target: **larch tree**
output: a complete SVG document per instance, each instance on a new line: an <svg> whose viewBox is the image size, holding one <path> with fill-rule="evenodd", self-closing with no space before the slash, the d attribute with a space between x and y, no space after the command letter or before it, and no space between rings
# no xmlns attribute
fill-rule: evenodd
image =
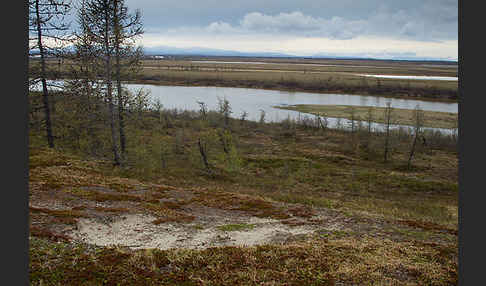
<svg viewBox="0 0 486 286"><path fill-rule="evenodd" d="M126 78L135 71L140 65L140 60L142 53L139 47L135 48L135 40L143 34L143 29L140 10L136 10L133 14L128 13L128 9L124 0L113 0L113 17L115 60L115 75L117 90L118 118L119 128L119 133L122 161L125 157L126 150L125 119L124 117L127 100L124 96L121 82L124 77ZM123 70L127 71L122 75Z"/></svg>
<svg viewBox="0 0 486 286"><path fill-rule="evenodd" d="M38 50L40 57L40 70L34 73L29 74L31 84L35 85L41 82L42 88L42 100L45 117L46 135L49 148L54 148L54 136L52 130L51 112L49 102L49 93L47 81L47 69L46 58L51 55L55 55L63 45L66 39L66 32L68 32L69 24L65 22L65 17L70 11L71 5L70 1L64 0L29 0L29 46L30 51Z"/></svg>
<svg viewBox="0 0 486 286"><path fill-rule="evenodd" d="M100 51L97 55L98 61L102 63L104 92L104 97L108 106L109 121L111 132L112 149L114 157L114 164L118 165L122 164L126 148L126 140L124 130L124 119L125 107L128 101L127 93L123 91L122 84L122 80L126 79L135 72L139 65L142 53L140 48L135 48L135 40L143 33L141 19L141 14L138 9L134 14L130 14L124 0L84 0L82 10L79 14L80 22L84 25L83 30L91 45L97 45ZM116 84L116 99L114 95L113 84Z"/></svg>
<svg viewBox="0 0 486 286"><path fill-rule="evenodd" d="M116 123L115 104L113 96L113 60L115 51L114 22L113 12L114 10L114 0L87 0L82 7L83 11L79 14L86 26L86 31L92 44L97 46L101 49L97 57L101 57L103 73L104 97L108 107L108 121L110 125L111 135L111 147L114 157L114 165L121 165L116 128Z"/></svg>
<svg viewBox="0 0 486 286"><path fill-rule="evenodd" d="M99 79L99 75L104 72L104 60L98 56L103 53L103 46L96 42L91 31L91 26L86 15L86 4L87 0L80 0L77 7L76 21L77 25L71 36L72 50L66 56L70 63L68 71L70 73L68 79L64 79L64 92L71 97L71 105L77 107L72 110L76 113L75 117L77 124L71 124L73 129L78 129L78 133L84 133L88 136L91 153L94 154L98 152L100 144L100 139L98 131L102 130L104 125L107 106L104 101L103 90L104 84Z"/></svg>
<svg viewBox="0 0 486 286"><path fill-rule="evenodd" d="M81 0L81 6L78 10L77 18L78 30L75 31L73 35L73 43L74 51L71 55L72 62L74 63L74 67L71 71L73 80L73 85L76 85L78 93L86 98L87 108L90 108L90 100L98 94L95 91L99 85L98 75L103 68L98 55L103 52L102 47L96 44L94 40L93 34L90 29L90 26L85 15L86 11L85 6L86 0Z"/></svg>

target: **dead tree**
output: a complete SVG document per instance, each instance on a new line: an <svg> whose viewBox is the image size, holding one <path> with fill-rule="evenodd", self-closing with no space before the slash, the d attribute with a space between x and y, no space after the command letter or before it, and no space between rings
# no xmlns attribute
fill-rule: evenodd
<svg viewBox="0 0 486 286"><path fill-rule="evenodd" d="M71 6L70 2L63 0L29 0L29 34L30 50L34 50L38 49L40 57L40 71L39 75L29 74L34 83L42 82L42 91L43 107L45 116L46 134L49 148L54 148L54 138L52 130L51 113L49 102L49 92L47 86L47 75L46 58L50 55L54 55L57 49L62 46L62 43L65 39L64 34L70 26L64 22L64 18L70 10ZM55 43L52 45L46 43L48 42Z"/></svg>

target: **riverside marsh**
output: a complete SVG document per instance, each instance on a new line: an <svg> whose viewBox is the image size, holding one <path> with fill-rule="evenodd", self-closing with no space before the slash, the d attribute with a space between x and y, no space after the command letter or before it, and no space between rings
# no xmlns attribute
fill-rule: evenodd
<svg viewBox="0 0 486 286"><path fill-rule="evenodd" d="M153 59L147 58L141 61L139 73L127 80L133 83L167 85L241 87L293 91L374 95L391 97L450 102L458 102L458 81L415 80L401 79L373 78L360 76L360 74L408 75L443 76L458 77L457 64L447 63L400 61L372 60L306 59L252 58L244 60L249 62L254 61L265 61L266 64L248 63L228 63L196 62L207 60L218 60L231 62L243 60L239 58L227 57L195 57L184 56L161 59ZM68 60L62 62L56 59L50 59L49 64L51 73L49 78L69 78L72 74L73 67ZM33 60L28 63L32 72L36 71L37 62Z"/></svg>
<svg viewBox="0 0 486 286"><path fill-rule="evenodd" d="M46 148L39 93L30 93L29 98L29 229L29 274L32 285L70 284L176 285L366 285L371 283L401 285L456 285L458 278L458 177L457 138L433 132L425 133L427 144L418 144L410 170L407 164L413 137L399 130L391 131L390 156L387 162L383 161L385 133L321 128L312 121L285 120L278 123L263 123L231 118L226 126L224 115L216 110L208 110L205 116L195 111L146 108L129 110L126 119L127 155L124 166L113 166L109 130L103 105L95 101L87 114L84 99L70 94L57 93L51 96L53 130L56 140L56 149ZM457 82L364 79L348 73L361 73L420 74L458 76L454 67L378 61L311 61L317 64L346 64L346 67L292 65L309 61L265 59L279 64L197 64L198 69L191 61L199 58L184 58L176 60L143 60L143 69L136 81L162 84L238 86L325 91L331 89L372 93L379 81L381 90L376 95L402 96L450 102L457 93ZM104 244L86 230L87 226L97 228L114 245ZM257 233L252 245L238 245L234 239ZM204 165L198 146L199 138L204 143L210 170ZM145 217L139 226L129 224L132 218ZM157 238L169 248L156 248Z"/></svg>
<svg viewBox="0 0 486 286"><path fill-rule="evenodd" d="M269 89L331 93L364 94L406 98L419 98L424 100L457 101L458 97L457 89L458 85L457 81L410 80L373 78L363 77L358 74L425 75L457 76L457 69L447 65L436 67L423 66L416 64L401 64L386 62L378 64L374 61L330 60L324 61L314 60L310 61L304 60L276 62L276 60L267 60L268 64L235 64L213 63L193 63L191 58L179 61L163 60L145 60L142 65L142 71L137 79L140 83L208 86L224 86L258 88ZM315 65L303 65L306 63L315 63Z"/></svg>
<svg viewBox="0 0 486 286"><path fill-rule="evenodd" d="M297 104L299 105L287 106L277 106L276 108L291 110L323 116L350 119L354 116L354 120L358 120L365 121L370 111L370 120L373 122L382 123L382 124L386 122L384 115L385 107L379 107L354 106L344 105L317 105ZM424 117L422 127L442 128L453 129L458 127L458 117L457 113L441 112L427 111L423 111ZM414 126L414 110L407 109L393 108L393 121L398 124L405 125Z"/></svg>

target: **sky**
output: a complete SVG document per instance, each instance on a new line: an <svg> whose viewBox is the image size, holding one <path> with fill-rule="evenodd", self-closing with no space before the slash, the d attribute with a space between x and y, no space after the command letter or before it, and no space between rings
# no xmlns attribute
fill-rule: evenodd
<svg viewBox="0 0 486 286"><path fill-rule="evenodd" d="M138 43L147 48L162 46L182 48L198 47L246 52L274 52L300 56L324 55L387 58L402 56L454 60L458 60L458 0L409 0L405 1L393 0L253 0L183 0L171 1L149 0L125 0L129 10L141 9L145 33Z"/></svg>

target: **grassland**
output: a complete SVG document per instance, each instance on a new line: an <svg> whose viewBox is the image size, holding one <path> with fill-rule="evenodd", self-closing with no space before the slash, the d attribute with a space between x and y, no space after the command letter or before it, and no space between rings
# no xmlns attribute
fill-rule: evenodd
<svg viewBox="0 0 486 286"><path fill-rule="evenodd" d="M310 105L298 104L300 105L284 106L274 106L277 108L291 110L323 116L338 118L352 119L357 120L367 121L369 117L371 122L386 123L384 114L385 108L381 107L352 106L346 105ZM445 128L450 129L457 128L458 124L458 120L457 113L426 111L422 111L423 117L422 127ZM393 108L393 124L407 125L411 126L415 126L414 115L414 110L406 109Z"/></svg>
<svg viewBox="0 0 486 286"><path fill-rule="evenodd" d="M357 75L359 74L414 75L457 76L457 66L449 65L432 64L424 62L406 62L351 60L287 59L256 59L258 61L263 61L267 64L247 63L211 63L197 62L193 60L222 60L218 58L178 58L157 60L147 59L143 60L138 75L126 80L135 83L145 83L166 85L239 87L324 93L340 93L374 95L403 98L419 98L424 100L458 102L458 81L411 80L370 78ZM51 78L67 78L72 76L72 65L67 61L61 62L52 58L49 65ZM31 71L35 72L37 65L36 61L32 61L30 65ZM224 61L243 61L236 58L223 58ZM244 59L244 61L251 61L255 59Z"/></svg>
<svg viewBox="0 0 486 286"><path fill-rule="evenodd" d="M302 122L260 123L231 119L227 127L221 114L211 110L205 118L196 112L165 110L130 110L126 123L127 155L124 166L113 167L109 131L106 125L106 110L101 106L86 113L84 99L60 95L53 97L53 124L56 148L52 150L46 148L41 113L34 108L40 103L39 95L31 94L29 130L30 280L32 285L56 285L62 283L81 285L288 285L457 285L458 164L455 138L434 133L427 133L427 145L419 144L410 170L407 166L412 137L395 131L390 139L390 156L387 162L383 161L384 135L319 128ZM110 219L133 213L149 214L156 218L154 225L188 225L199 219L195 206L234 215L273 219L289 225L303 225L321 228L305 239L247 247L226 246L201 249L136 250L121 246L96 246L75 241L63 232L67 227L75 229L81 219L100 219L109 225ZM251 230L257 227L251 222L230 223L220 225L221 230L232 233ZM203 164L198 146L199 139L205 143L210 170ZM195 224L192 229L199 231L209 225Z"/></svg>

